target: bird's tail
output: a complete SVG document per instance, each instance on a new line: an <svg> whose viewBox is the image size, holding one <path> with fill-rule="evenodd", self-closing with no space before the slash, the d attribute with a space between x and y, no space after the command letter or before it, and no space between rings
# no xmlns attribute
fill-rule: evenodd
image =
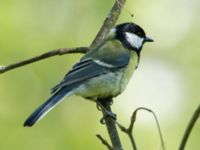
<svg viewBox="0 0 200 150"><path fill-rule="evenodd" d="M61 89L53 95L44 103L30 115L26 121L25 120L24 126L26 126L30 127L34 125L34 124L40 120L51 110L58 104L62 101L65 96L69 96L73 93L70 92L71 90L72 89L64 88L62 89Z"/></svg>

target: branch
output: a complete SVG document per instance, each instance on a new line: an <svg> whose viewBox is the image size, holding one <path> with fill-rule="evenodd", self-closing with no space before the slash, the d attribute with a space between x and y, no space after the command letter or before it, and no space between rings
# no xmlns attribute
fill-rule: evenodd
<svg viewBox="0 0 200 150"><path fill-rule="evenodd" d="M112 101L112 99L102 99L98 101L102 104L102 106L100 105L98 105L102 108L103 118L105 122L109 136L113 147L113 150L123 150L120 140L117 130L116 126L116 122L111 116L107 116L109 115L103 110L105 109L110 112L112 113L112 111L110 105ZM103 105L103 109L102 107Z"/></svg>
<svg viewBox="0 0 200 150"><path fill-rule="evenodd" d="M135 140L134 139L134 135L133 137L132 131L130 127L129 128L125 128L125 127L118 123L117 122L118 127L122 130L121 131L127 134L131 142L131 144L133 148L133 150L137 150L137 146ZM132 123L132 122L131 121L131 123Z"/></svg>
<svg viewBox="0 0 200 150"><path fill-rule="evenodd" d="M200 116L200 103L199 105L193 114L193 115L186 129L180 144L179 149L180 150L184 150L185 148L185 146L192 130L196 122Z"/></svg>
<svg viewBox="0 0 200 150"><path fill-rule="evenodd" d="M90 50L89 49L88 47L79 47L77 48L63 48L55 50L50 51L42 54L38 56L32 57L32 58L21 61L7 66L0 66L0 74L4 73L11 70L24 66L38 61L54 56L59 55L61 55L75 53L84 53Z"/></svg>
<svg viewBox="0 0 200 150"><path fill-rule="evenodd" d="M14 69L27 65L53 56L60 55L61 55L73 53L85 53L90 49L87 47L79 47L77 48L64 48L50 51L35 57L18 62L10 65L4 66L0 66L0 74L1 74ZM91 47L96 46L96 44L103 40L106 37L110 30L115 24L120 14L122 8L126 0L116 0L116 1L109 13L104 22L101 28L93 41L91 45Z"/></svg>
<svg viewBox="0 0 200 150"><path fill-rule="evenodd" d="M163 139L160 126L157 118L154 112L151 110L147 108L143 107L140 107L138 108L134 111L132 115L130 124L128 128L126 128L122 125L118 123L117 124L119 128L120 128L122 132L126 133L129 137L130 138L133 149L133 150L137 150L137 147L132 133L133 131L134 124L136 120L136 116L138 111L140 110L144 110L149 112L152 113L156 121L157 126L159 133L160 138L162 147L163 150L165 150L164 140Z"/></svg>
<svg viewBox="0 0 200 150"><path fill-rule="evenodd" d="M91 45L91 47L95 46L96 45L106 37L111 29L115 24L118 19L118 18L120 14L124 4L125 4L126 0L116 0L115 3L109 13L104 21L104 22L101 28L97 34Z"/></svg>
<svg viewBox="0 0 200 150"><path fill-rule="evenodd" d="M104 21L104 22L101 28L97 34L91 45L91 47L93 47L95 46L105 38L108 34L111 29L115 24L120 14L124 4L125 4L126 0L116 0L112 8ZM115 123L115 120L112 119L114 118L108 117L105 118L105 122L107 129L108 133L110 137L111 142L113 147L113 150L121 150L123 149L121 144L120 140ZM110 103L104 103L104 107L109 111L111 112L111 110ZM103 116L106 114L104 113L106 112L102 111L103 112Z"/></svg>
<svg viewBox="0 0 200 150"><path fill-rule="evenodd" d="M102 143L104 145L109 149L107 150L113 150L112 146L99 134L96 135L96 136Z"/></svg>

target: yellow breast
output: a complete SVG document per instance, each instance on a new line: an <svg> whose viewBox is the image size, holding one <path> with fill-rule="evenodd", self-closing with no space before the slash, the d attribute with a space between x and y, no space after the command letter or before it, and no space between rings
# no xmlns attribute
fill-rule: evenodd
<svg viewBox="0 0 200 150"><path fill-rule="evenodd" d="M136 52L135 51L131 51L130 54L130 61L126 68L125 67L124 72L121 82L121 92L124 91L127 86L127 85L133 74L133 73L135 70L138 64L138 56Z"/></svg>

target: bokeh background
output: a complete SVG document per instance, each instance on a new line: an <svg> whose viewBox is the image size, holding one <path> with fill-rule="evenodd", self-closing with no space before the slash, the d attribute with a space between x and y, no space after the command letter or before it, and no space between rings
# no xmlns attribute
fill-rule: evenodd
<svg viewBox="0 0 200 150"><path fill-rule="evenodd" d="M119 122L127 126L131 115L136 108L141 106L150 108L155 111L160 122L167 149L170 150L177 149L186 126L194 110L200 102L200 19L199 15L200 5L200 0L155 0L151 1L139 0L127 0L125 7L136 16L132 19L127 12L123 11L117 23L132 21L141 25L145 30L147 34L153 38L155 42L144 46L139 67L135 73L127 89L124 93L114 100L113 109L117 114ZM24 128L23 123L30 113L48 98L50 94L49 90L61 80L65 74L82 55L80 54L72 54L50 58L0 75L0 150L42 150L46 149L51 150L79 150L83 149L88 150L99 150L106 149L94 135L99 133L108 140L108 137L105 127L99 123L102 114L96 108L95 104L84 100L80 97L72 96L57 107L35 126L31 128ZM57 48L68 47L88 46L96 34L108 12L112 6L114 0L102 0L100 1L88 0L8 0L0 0L0 65L4 65L19 61ZM139 112L134 131L135 139L140 150L151 150L160 149L160 143L157 129L154 121L152 115L146 112ZM187 150L200 150L200 122L198 121L194 129L187 145ZM125 150L131 149L129 139L122 133L120 133Z"/></svg>

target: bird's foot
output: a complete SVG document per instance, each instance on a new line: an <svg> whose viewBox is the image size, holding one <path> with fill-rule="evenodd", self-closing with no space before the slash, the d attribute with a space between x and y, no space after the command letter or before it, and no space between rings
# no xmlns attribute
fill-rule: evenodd
<svg viewBox="0 0 200 150"><path fill-rule="evenodd" d="M116 120L117 117L116 114L108 110L103 106L106 104L101 102L103 101L99 101L95 102L97 103L97 109L103 112L104 116L100 119L100 123L105 124L105 120L107 117L111 117L112 119ZM114 101L110 100L106 102L109 102L107 104L111 105L113 102Z"/></svg>
<svg viewBox="0 0 200 150"><path fill-rule="evenodd" d="M104 112L104 116L100 119L100 123L103 124L105 124L105 121L107 117L111 117L113 120L117 120L117 115L114 113L107 110L105 111Z"/></svg>
<svg viewBox="0 0 200 150"><path fill-rule="evenodd" d="M102 103L101 101L97 100L96 104L97 102L97 109L100 111L102 111L102 107L105 109L103 105L106 103L104 102ZM110 99L106 101L110 106L113 104L113 100L111 99Z"/></svg>
<svg viewBox="0 0 200 150"><path fill-rule="evenodd" d="M99 111L102 111L102 108L101 107L97 102L96 106Z"/></svg>

